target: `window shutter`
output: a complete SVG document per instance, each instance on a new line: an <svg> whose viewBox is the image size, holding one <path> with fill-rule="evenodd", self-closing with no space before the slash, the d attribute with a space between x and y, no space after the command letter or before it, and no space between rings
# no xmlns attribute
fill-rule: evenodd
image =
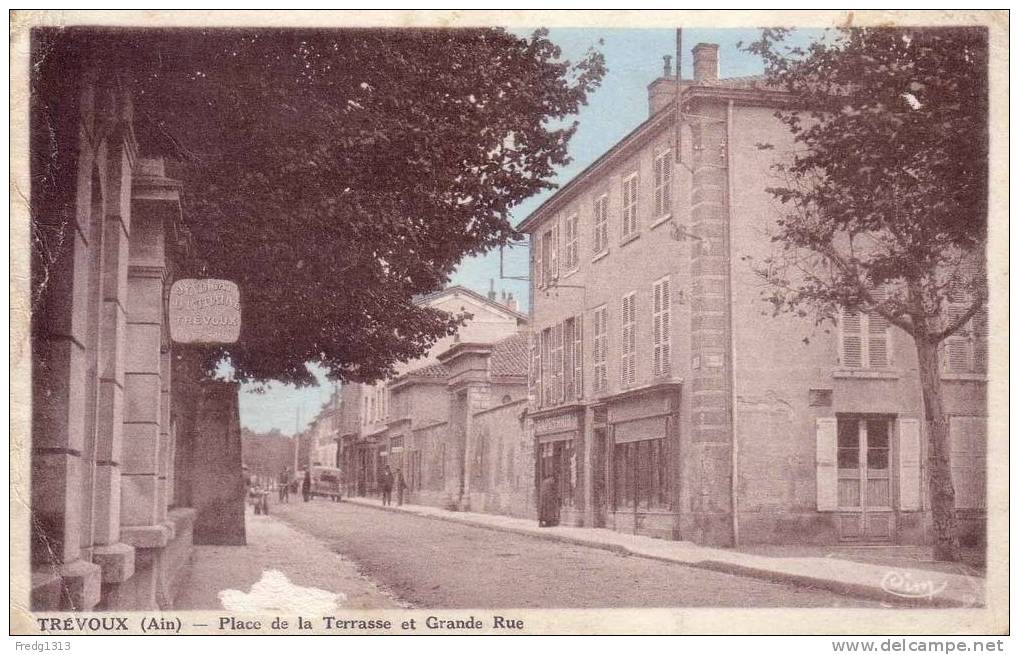
<svg viewBox="0 0 1019 655"><path fill-rule="evenodd" d="M543 279L542 238L537 232L534 236L533 250L534 270L534 285L536 289L543 287Z"/></svg>
<svg viewBox="0 0 1019 655"><path fill-rule="evenodd" d="M818 511L834 511L837 507L837 490L838 486L837 465L837 418L817 418L816 423L816 498Z"/></svg>
<svg viewBox="0 0 1019 655"><path fill-rule="evenodd" d="M668 375L671 371L671 303L670 278L665 278L661 284L661 300L662 304L661 315L661 363L662 367L661 371L663 375ZM665 161L670 161L667 155Z"/></svg>
<svg viewBox="0 0 1019 655"><path fill-rule="evenodd" d="M663 196L663 180L664 176L663 167L663 156L660 155L655 158L653 174L654 194L654 215L657 217L663 214L664 201Z"/></svg>
<svg viewBox="0 0 1019 655"><path fill-rule="evenodd" d="M959 373L968 373L971 369L970 362L969 325L968 323L961 327L952 335L945 339L945 367L948 372ZM949 323L953 323L963 315L964 311L963 307L949 307L947 311L947 318Z"/></svg>
<svg viewBox="0 0 1019 655"><path fill-rule="evenodd" d="M656 283L653 287L653 317L652 321L653 327L653 375L656 376L660 375L662 370L662 353L661 349L662 339L661 311L662 305L662 287L660 283Z"/></svg>
<svg viewBox="0 0 1019 655"><path fill-rule="evenodd" d="M899 509L905 511L915 511L921 509L920 492L920 428L918 419L908 418L903 418L898 420L899 444Z"/></svg>
<svg viewBox="0 0 1019 655"><path fill-rule="evenodd" d="M559 266L560 231L560 224L557 217L554 227L554 231L552 233L551 260L552 278L558 280L560 271Z"/></svg>
<svg viewBox="0 0 1019 655"><path fill-rule="evenodd" d="M950 453L952 478L955 491L955 503L957 508L968 509L982 509L986 507L986 438L987 416L952 416L949 420Z"/></svg>
<svg viewBox="0 0 1019 655"><path fill-rule="evenodd" d="M887 367L889 363L888 340L889 342L889 323L886 319L873 311L868 317L868 362L870 367Z"/></svg>
<svg viewBox="0 0 1019 655"><path fill-rule="evenodd" d="M973 345L973 371L979 373L986 373L988 369L988 353L989 321L987 308L985 307L975 313L972 319Z"/></svg>
<svg viewBox="0 0 1019 655"><path fill-rule="evenodd" d="M532 403L536 406L541 405L541 369L540 348L539 344L540 340L540 333L532 333L531 338L531 386L530 395L532 399Z"/></svg>
<svg viewBox="0 0 1019 655"><path fill-rule="evenodd" d="M662 215L671 213L672 204L671 191L671 183L672 159L671 152L665 152L662 156Z"/></svg>
<svg viewBox="0 0 1019 655"><path fill-rule="evenodd" d="M844 310L842 314L842 324L841 328L842 340L842 366L860 368L863 362L862 357L862 316L860 312L856 311Z"/></svg>
<svg viewBox="0 0 1019 655"><path fill-rule="evenodd" d="M576 399L580 399L584 397L583 365L584 364L583 349L583 314L578 314L575 318L574 328L575 332L574 351L574 386Z"/></svg>

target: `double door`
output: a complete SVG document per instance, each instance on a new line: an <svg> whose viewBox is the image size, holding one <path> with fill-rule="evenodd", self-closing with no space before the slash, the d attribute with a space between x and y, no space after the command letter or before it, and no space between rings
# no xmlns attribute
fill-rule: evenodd
<svg viewBox="0 0 1019 655"><path fill-rule="evenodd" d="M839 536L843 541L865 541L880 542L892 539L894 532L892 453L893 419L884 416L849 415L837 417L838 502L839 511L837 516Z"/></svg>

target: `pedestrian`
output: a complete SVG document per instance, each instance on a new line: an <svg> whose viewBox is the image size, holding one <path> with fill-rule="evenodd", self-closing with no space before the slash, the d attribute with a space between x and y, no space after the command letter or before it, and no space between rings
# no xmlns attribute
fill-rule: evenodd
<svg viewBox="0 0 1019 655"><path fill-rule="evenodd" d="M289 496L290 474L289 468L286 466L280 474L278 480L279 490L279 503L288 503Z"/></svg>
<svg viewBox="0 0 1019 655"><path fill-rule="evenodd" d="M311 473L310 469L306 469L302 485L302 493L304 502L309 502L311 495L311 490L312 482Z"/></svg>
<svg viewBox="0 0 1019 655"><path fill-rule="evenodd" d="M551 527L559 524L560 501L557 488L556 479L550 474L541 481L539 489L539 517L539 527Z"/></svg>
<svg viewBox="0 0 1019 655"><path fill-rule="evenodd" d="M397 499L397 505L402 506L404 499L404 490L409 488L405 481L401 468L398 467L395 474L394 483L396 489Z"/></svg>
<svg viewBox="0 0 1019 655"><path fill-rule="evenodd" d="M382 503L385 507L391 504L391 496L393 485L393 475L388 465L385 465L380 475L379 484L382 496Z"/></svg>

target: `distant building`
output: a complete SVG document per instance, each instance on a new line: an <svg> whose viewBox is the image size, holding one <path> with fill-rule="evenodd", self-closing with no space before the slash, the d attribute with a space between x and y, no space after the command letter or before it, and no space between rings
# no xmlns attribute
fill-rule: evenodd
<svg viewBox="0 0 1019 655"><path fill-rule="evenodd" d="M512 296L503 297L501 303L493 290L487 297L464 287L454 286L416 300L421 304L455 315L465 313L470 316L455 336L441 339L422 357L399 367L395 378L374 385L344 384L341 392L343 409L340 419L340 460L349 494L363 495L377 493L378 474L384 466L400 467L413 489L422 489L427 475L413 436L414 430L443 423L449 420L449 393L447 389L447 370L440 360L440 355L458 344L492 344L515 335L526 327L527 317L519 312ZM441 464L436 475L446 476L448 470ZM451 463L448 469L450 476L455 469Z"/></svg>
<svg viewBox="0 0 1019 655"><path fill-rule="evenodd" d="M268 433L257 433L242 427L241 435L243 462L249 473L261 480L272 482L279 480L279 475L284 469L288 469L293 476L297 459L294 451L296 440L291 437L283 435L279 430L274 430Z"/></svg>
<svg viewBox="0 0 1019 655"><path fill-rule="evenodd" d="M693 50L695 75L681 87L682 129L677 133L676 79L669 70L649 86L650 117L560 189L519 225L531 238L531 366L529 420L541 473L557 478L568 523L712 544L755 543L925 543L931 518L925 492L927 464L915 353L907 335L876 317L846 314L833 334L808 336L811 326L793 316L774 317L759 297L759 281L746 259L772 248L767 231L780 215L766 188L776 184L770 165L792 149L792 136L773 114L787 99L754 78L719 79L718 46L699 43ZM957 504L971 540L981 538L986 504L986 324L977 319L969 337L948 344L943 379L951 433ZM774 144L772 151L756 148L760 142Z"/></svg>

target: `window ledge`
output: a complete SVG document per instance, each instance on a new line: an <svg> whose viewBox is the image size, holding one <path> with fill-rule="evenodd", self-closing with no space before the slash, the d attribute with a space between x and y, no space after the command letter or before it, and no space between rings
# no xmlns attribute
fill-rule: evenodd
<svg viewBox="0 0 1019 655"><path fill-rule="evenodd" d="M566 272L561 275L561 279L566 279L572 276L578 272L579 270L579 265Z"/></svg>
<svg viewBox="0 0 1019 655"><path fill-rule="evenodd" d="M898 379L901 375L900 371L892 369L868 369L862 368L858 369L840 368L833 371L833 377L841 379Z"/></svg>
<svg viewBox="0 0 1019 655"><path fill-rule="evenodd" d="M986 382L988 379L987 375L982 373L962 373L948 372L941 374L941 379L947 381L969 381Z"/></svg>
<svg viewBox="0 0 1019 655"><path fill-rule="evenodd" d="M609 249L606 248L592 257L591 262L593 263L602 259L609 254Z"/></svg>
<svg viewBox="0 0 1019 655"><path fill-rule="evenodd" d="M653 229L671 220L672 216L671 212L664 215L655 220L649 227L649 229Z"/></svg>
<svg viewBox="0 0 1019 655"><path fill-rule="evenodd" d="M619 246L622 247L636 240L640 237L640 232L636 232L620 240Z"/></svg>

